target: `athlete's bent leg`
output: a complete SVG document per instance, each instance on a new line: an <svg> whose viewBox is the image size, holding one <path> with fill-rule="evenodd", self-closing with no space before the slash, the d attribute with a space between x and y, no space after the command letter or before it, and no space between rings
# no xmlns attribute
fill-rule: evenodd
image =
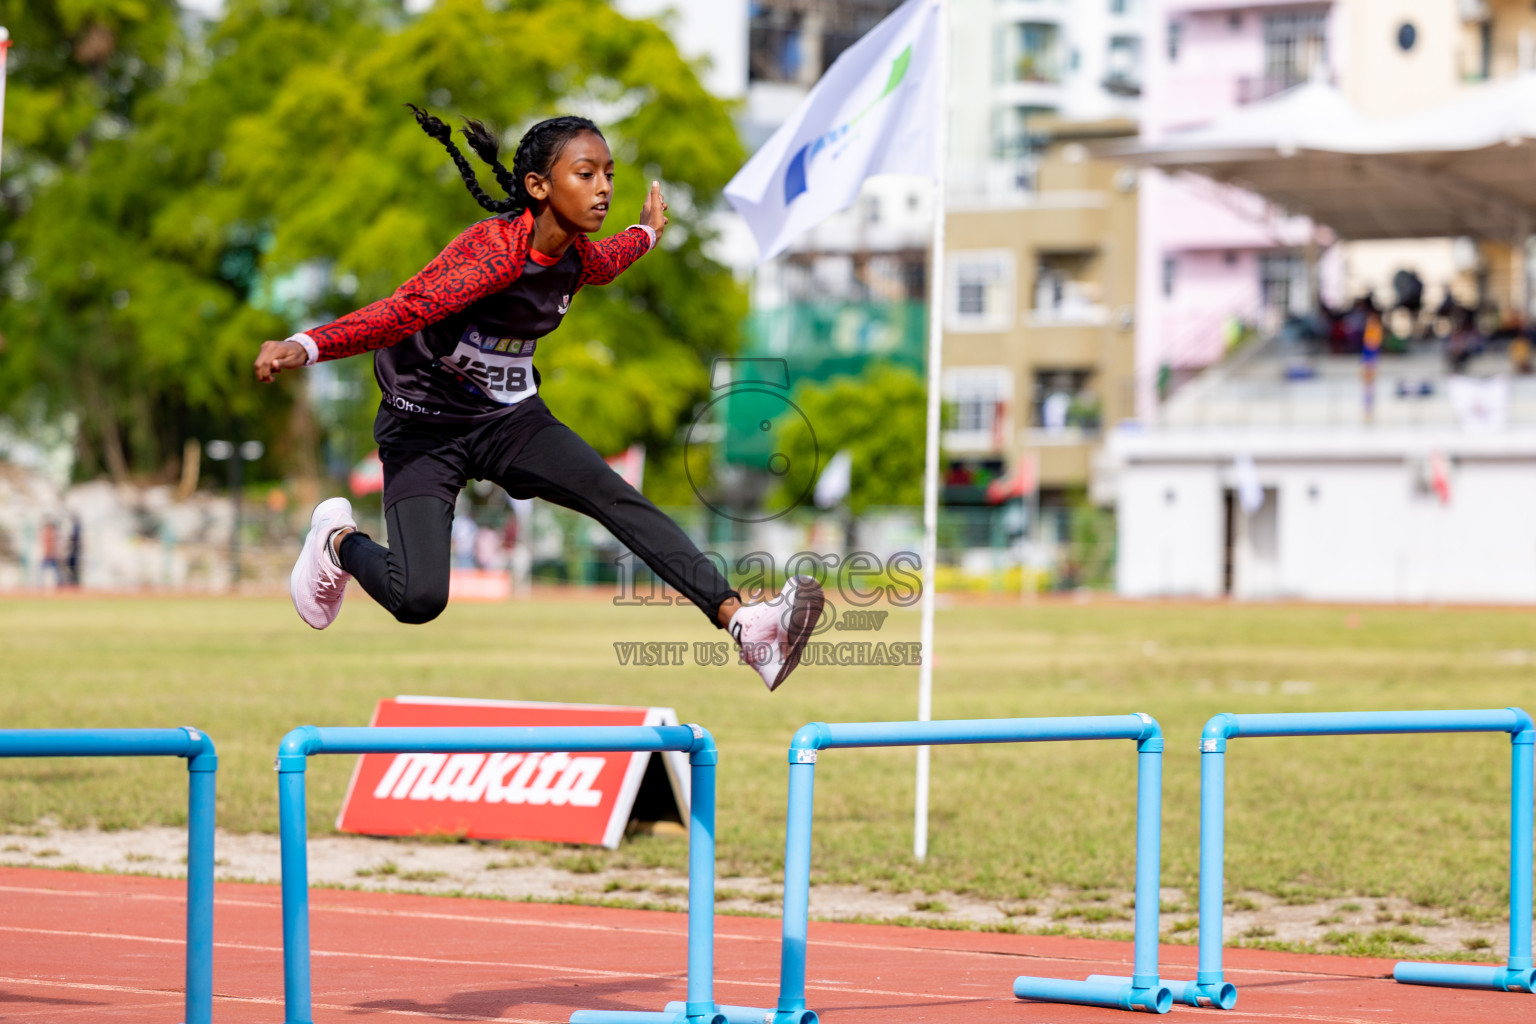
<svg viewBox="0 0 1536 1024"><path fill-rule="evenodd" d="M451 531L454 512L453 505L435 496L417 496L399 499L385 512L390 546L382 546L361 532L351 532L340 541L338 552L342 568L352 575L370 596L403 623L422 624L436 618L447 605L451 559Z"/></svg>

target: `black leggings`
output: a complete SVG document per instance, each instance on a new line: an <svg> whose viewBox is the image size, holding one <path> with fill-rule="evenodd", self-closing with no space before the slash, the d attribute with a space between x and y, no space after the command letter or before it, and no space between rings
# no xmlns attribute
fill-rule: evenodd
<svg viewBox="0 0 1536 1024"><path fill-rule="evenodd" d="M594 518L674 589L694 603L717 626L717 609L726 599L737 596L716 567L671 519L612 470L594 449L562 423L541 428L508 462L487 476L516 498L539 497ZM349 534L338 547L341 565L358 580L363 589L401 622L417 624L431 621L443 611L448 600L453 504L436 495L419 495L398 499L385 510L390 547L381 546L360 531Z"/></svg>

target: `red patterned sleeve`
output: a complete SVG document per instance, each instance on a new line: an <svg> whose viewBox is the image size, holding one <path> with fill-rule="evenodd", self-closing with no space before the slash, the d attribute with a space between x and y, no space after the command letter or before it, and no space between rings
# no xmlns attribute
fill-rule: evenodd
<svg viewBox="0 0 1536 1024"><path fill-rule="evenodd" d="M638 226L632 226L626 230L595 243L588 241L582 246L580 254L583 264L579 285L605 285L609 283L649 250L653 243L653 236L646 230Z"/></svg>
<svg viewBox="0 0 1536 1024"><path fill-rule="evenodd" d="M315 347L311 362L337 359L393 345L426 327L511 284L521 274L522 262L515 253L518 222L494 218L477 223L463 232L425 268L398 288L392 295L321 327L314 328L295 338L309 337Z"/></svg>

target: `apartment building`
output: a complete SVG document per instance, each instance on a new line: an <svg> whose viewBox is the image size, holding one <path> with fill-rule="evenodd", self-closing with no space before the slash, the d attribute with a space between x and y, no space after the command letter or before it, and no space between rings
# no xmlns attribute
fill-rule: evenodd
<svg viewBox="0 0 1536 1024"><path fill-rule="evenodd" d="M1069 492L1087 485L1102 429L1134 414L1134 323L1137 198L1136 174L1115 164L1089 158L1087 146L1098 140L1133 135L1136 123L1122 119L1088 122L1042 118L1033 128L1038 140L1030 192L1011 205L979 204L952 208L947 220L948 266L944 308L946 340L945 397L952 410L944 438L952 501L986 501L985 483L1023 472L1037 479L1045 509L1063 507Z"/></svg>
<svg viewBox="0 0 1536 1024"><path fill-rule="evenodd" d="M952 0L953 67L945 296L945 502L993 507L1002 496L1035 489L1042 523L1028 525L1031 537L1048 545L1064 537L1069 505L1086 489L1103 428L1134 414L1134 324L1138 192L1135 172L1088 155L1095 141L1135 134L1141 110L1146 8L1141 0Z"/></svg>

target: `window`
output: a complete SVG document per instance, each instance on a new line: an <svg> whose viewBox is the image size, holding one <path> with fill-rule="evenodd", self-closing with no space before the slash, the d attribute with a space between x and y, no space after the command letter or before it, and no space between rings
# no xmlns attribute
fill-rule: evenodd
<svg viewBox="0 0 1536 1024"><path fill-rule="evenodd" d="M986 284L979 278L962 278L959 285L959 291L958 312L963 316L983 317L986 312Z"/></svg>
<svg viewBox="0 0 1536 1024"><path fill-rule="evenodd" d="M1323 12L1310 12L1267 15L1264 20L1265 77L1275 92L1306 81L1326 60L1326 17Z"/></svg>
<svg viewBox="0 0 1536 1024"><path fill-rule="evenodd" d="M1107 69L1104 87L1113 94L1133 96L1140 94L1141 40L1139 36L1113 36L1109 42Z"/></svg>
<svg viewBox="0 0 1536 1024"><path fill-rule="evenodd" d="M1162 266L1162 293L1164 297L1172 297L1174 293L1177 267L1177 260L1173 257L1165 257Z"/></svg>
<svg viewBox="0 0 1536 1024"><path fill-rule="evenodd" d="M1301 254L1293 251L1263 252L1259 255L1260 282L1262 300L1265 308L1283 316L1293 314L1306 314L1309 305L1307 272L1305 262Z"/></svg>
<svg viewBox="0 0 1536 1024"><path fill-rule="evenodd" d="M950 253L949 269L948 325L952 329L962 331L989 332L1008 330L1013 326L1014 318L1016 267L1013 253L1009 250L977 250Z"/></svg>
<svg viewBox="0 0 1536 1024"><path fill-rule="evenodd" d="M1000 83L1015 82L1039 82L1054 83L1060 81L1060 35L1058 26L1048 23L1020 22L1000 27L994 39L994 79Z"/></svg>
<svg viewBox="0 0 1536 1024"><path fill-rule="evenodd" d="M810 69L805 67L805 43L801 13L793 10L765 7L754 4L749 25L749 77L751 81L798 82Z"/></svg>
<svg viewBox="0 0 1536 1024"><path fill-rule="evenodd" d="M1045 139L1031 126L1037 118L1051 116L1056 113L1056 108L1024 105L995 108L993 112L993 156L999 159L1034 159L1045 149Z"/></svg>
<svg viewBox="0 0 1536 1024"><path fill-rule="evenodd" d="M979 366L975 367L955 367L944 371L942 390L943 396L949 407L945 419L946 447L997 450L1005 446L1008 408L1013 398L1014 384L1012 369L999 366Z"/></svg>
<svg viewBox="0 0 1536 1024"><path fill-rule="evenodd" d="M1040 369L1035 371L1031 404L1031 426L1051 434L1063 433L1069 428L1093 431L1099 429L1101 417L1100 404L1092 389L1093 372L1088 369Z"/></svg>
<svg viewBox="0 0 1536 1024"><path fill-rule="evenodd" d="M1080 322L1093 320L1102 314L1100 286L1092 277L1097 254L1091 251L1080 252L1041 253L1035 280L1034 313L1045 318Z"/></svg>
<svg viewBox="0 0 1536 1024"><path fill-rule="evenodd" d="M865 285L867 299L874 301L897 301L906 300L921 301L925 299L924 289L926 260L919 254L870 254L858 273Z"/></svg>
<svg viewBox="0 0 1536 1024"><path fill-rule="evenodd" d="M1181 22L1171 21L1168 26L1167 33L1167 54L1170 64L1177 61L1179 53L1183 27Z"/></svg>

